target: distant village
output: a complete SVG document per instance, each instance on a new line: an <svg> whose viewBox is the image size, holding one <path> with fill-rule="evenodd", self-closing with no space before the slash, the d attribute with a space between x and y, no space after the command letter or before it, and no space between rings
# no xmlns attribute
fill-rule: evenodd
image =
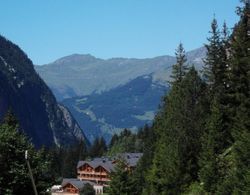
<svg viewBox="0 0 250 195"><path fill-rule="evenodd" d="M103 157L91 159L92 160L79 161L76 168L77 170L77 174L76 178L64 178L61 185L55 185L51 187L52 195L80 195L83 189L86 184L90 184L94 189L96 195L103 194L104 192L104 188L109 186L109 183L111 180L110 174L115 171L115 167L119 161L123 161L125 163L127 171L133 171L135 168L139 160L143 154L141 153L123 153L119 154L112 158L108 157Z"/></svg>

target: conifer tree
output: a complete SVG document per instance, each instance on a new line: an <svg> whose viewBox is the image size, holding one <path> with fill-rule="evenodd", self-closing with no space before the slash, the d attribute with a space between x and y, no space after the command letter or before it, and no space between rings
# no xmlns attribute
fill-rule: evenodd
<svg viewBox="0 0 250 195"><path fill-rule="evenodd" d="M245 5L239 13L240 15L240 21L236 26L232 36L231 45L231 51L230 60L231 66L230 77L231 81L230 86L232 100L233 114L234 112L233 120L234 124L232 129L235 142L233 146L233 151L235 158L235 186L234 193L241 193L246 194L250 193L250 150L249 152L250 144L250 6L248 0Z"/></svg>
<svg viewBox="0 0 250 195"><path fill-rule="evenodd" d="M3 121L3 123L13 127L16 127L18 125L18 121L16 117L15 117L13 112L12 109L9 109L5 115Z"/></svg>
<svg viewBox="0 0 250 195"><path fill-rule="evenodd" d="M111 149L112 147L113 146L114 146L116 142L117 142L119 138L117 134L114 134L111 139L109 146Z"/></svg>
<svg viewBox="0 0 250 195"><path fill-rule="evenodd" d="M108 190L110 195L128 195L133 194L133 191L131 190L133 185L131 182L129 170L128 172L125 162L121 160L116 165L115 170L112 174L111 172L111 181L109 185L109 189Z"/></svg>
<svg viewBox="0 0 250 195"><path fill-rule="evenodd" d="M222 138L221 134L217 130L220 129L220 125L223 125L223 121L221 119L221 115L220 110L216 101L215 100L212 104L212 116L210 116L209 121L207 124L207 127L208 131L203 135L202 144L202 150L199 162L201 168L199 171L199 178L204 188L207 192L214 193L216 192L218 182L219 178L218 171L218 154L222 152L223 147L221 147L220 139Z"/></svg>
<svg viewBox="0 0 250 195"><path fill-rule="evenodd" d="M96 138L94 141L94 142L89 151L89 155L92 157L101 157L107 150L106 142L105 141L103 137L99 138Z"/></svg>
<svg viewBox="0 0 250 195"><path fill-rule="evenodd" d="M95 195L95 191L92 185L88 183L86 183L83 188L82 192L80 192L80 195Z"/></svg>
<svg viewBox="0 0 250 195"><path fill-rule="evenodd" d="M194 68L191 68L181 82L173 85L171 90L165 99L166 100L166 104L160 118L158 127L157 128L157 132L159 139L156 145L155 153L152 167L149 172L148 179L152 193L156 193L177 194L185 191L186 187L196 180L198 176L198 159L201 148L200 140L204 126L204 115L206 112L203 102L205 87L204 83L202 82Z"/></svg>
<svg viewBox="0 0 250 195"><path fill-rule="evenodd" d="M207 131L204 140L201 161L200 179L203 184L206 191L208 192L221 194L244 193L249 193L249 165L249 160L250 156L248 151L250 138L249 129L249 119L250 115L249 96L249 64L250 60L249 55L249 37L248 33L249 27L249 9L245 8L240 11L241 20L236 26L230 40L227 35L225 24L223 30L223 36L219 54L220 62L211 66L215 85L211 85L212 92L211 101L211 114L208 120Z"/></svg>
<svg viewBox="0 0 250 195"><path fill-rule="evenodd" d="M172 69L172 73L171 78L174 80L171 82L175 82L177 83L181 81L185 75L188 69L187 65L186 64L187 61L185 51L182 43L181 42L176 50L175 54L176 58L176 64L173 65Z"/></svg>
<svg viewBox="0 0 250 195"><path fill-rule="evenodd" d="M59 149L58 154L57 154L59 159L58 159L59 161L57 165L55 165L61 167L62 171L62 175L59 175L67 178L71 178L75 177L76 173L76 167L79 160L83 160L86 158L87 154L87 153L84 142L85 141L81 140L79 142L75 144L70 147L66 147Z"/></svg>
<svg viewBox="0 0 250 195"><path fill-rule="evenodd" d="M206 45L207 51L207 56L205 60L204 77L208 84L208 88L207 93L209 98L210 104L209 115L207 118L206 132L203 138L202 151L200 159L200 164L201 168L199 172L199 178L203 185L205 190L209 192L215 193L218 185L219 179L223 177L222 175L218 175L219 163L219 157L227 148L231 146L232 142L232 137L230 127L232 124L229 112L229 98L228 94L229 76L229 69L230 71L228 56L229 45L228 40L229 36L228 34L228 30L225 23L224 23L222 32L219 31L216 19L213 19L211 26L211 37L208 38L209 43Z"/></svg>
<svg viewBox="0 0 250 195"><path fill-rule="evenodd" d="M211 37L208 38L208 44L205 45L205 46L207 50L207 55L205 60L204 61L205 65L203 68L203 76L206 82L210 84L215 86L216 85L217 77L217 73L219 69L218 69L221 64L221 43L220 32L218 28L217 20L214 18L211 24L211 32L210 30Z"/></svg>

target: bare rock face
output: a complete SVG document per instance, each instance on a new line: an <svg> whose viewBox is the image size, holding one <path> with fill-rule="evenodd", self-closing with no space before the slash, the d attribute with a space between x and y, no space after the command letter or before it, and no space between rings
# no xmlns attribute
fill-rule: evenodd
<svg viewBox="0 0 250 195"><path fill-rule="evenodd" d="M89 143L87 139L83 133L82 134L82 130L77 122L73 117L69 110L64 106L62 104L58 104L59 109L61 110L63 114L64 120L66 123L66 124L73 133L73 134L77 139L81 140L85 140L86 144L89 145Z"/></svg>
<svg viewBox="0 0 250 195"><path fill-rule="evenodd" d="M33 64L27 56L19 47L0 35L0 119L4 116L8 109L12 109L20 124L21 128L37 147L44 145L49 146L54 144L59 145L67 145L75 143L80 139L86 140L84 134L71 117L71 123L68 123L68 119L65 118L65 115L61 108L59 107L55 98L51 91L35 71Z"/></svg>

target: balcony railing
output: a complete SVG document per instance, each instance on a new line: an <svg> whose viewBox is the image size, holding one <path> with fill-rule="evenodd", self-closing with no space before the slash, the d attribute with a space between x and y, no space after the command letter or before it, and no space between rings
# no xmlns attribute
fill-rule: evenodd
<svg viewBox="0 0 250 195"><path fill-rule="evenodd" d="M78 174L86 174L99 175L105 175L103 176L108 175L106 172L100 172L90 171L92 172L86 171L78 171Z"/></svg>
<svg viewBox="0 0 250 195"><path fill-rule="evenodd" d="M78 179L82 180L97 181L110 181L110 179L108 178L94 177L84 176L78 175Z"/></svg>

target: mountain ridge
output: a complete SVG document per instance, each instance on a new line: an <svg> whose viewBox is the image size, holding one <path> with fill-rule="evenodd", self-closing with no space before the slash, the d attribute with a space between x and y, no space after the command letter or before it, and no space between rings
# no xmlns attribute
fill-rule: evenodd
<svg viewBox="0 0 250 195"><path fill-rule="evenodd" d="M37 147L44 145L46 146L57 145L70 145L80 139L84 140L88 142L85 136L75 120L73 119L72 115L68 114L69 118L66 120L63 113L50 89L35 71L32 61L28 57L19 47L0 35L0 119L2 119L7 111L10 107L18 120L21 128ZM65 110L64 110L64 112L70 112Z"/></svg>
<svg viewBox="0 0 250 195"><path fill-rule="evenodd" d="M76 96L89 95L93 93L102 93L103 91L107 91L118 86L123 85L139 76L155 73L168 72L166 75L169 75L169 69L176 61L174 57L169 55L159 56L152 58L139 59L135 58L114 58L104 59L96 58L89 54L72 54L45 65L39 66L35 66L35 68L38 73L50 87L59 101ZM188 63L195 63L199 70L203 63L201 58L205 56L205 47L200 48L187 52Z"/></svg>

